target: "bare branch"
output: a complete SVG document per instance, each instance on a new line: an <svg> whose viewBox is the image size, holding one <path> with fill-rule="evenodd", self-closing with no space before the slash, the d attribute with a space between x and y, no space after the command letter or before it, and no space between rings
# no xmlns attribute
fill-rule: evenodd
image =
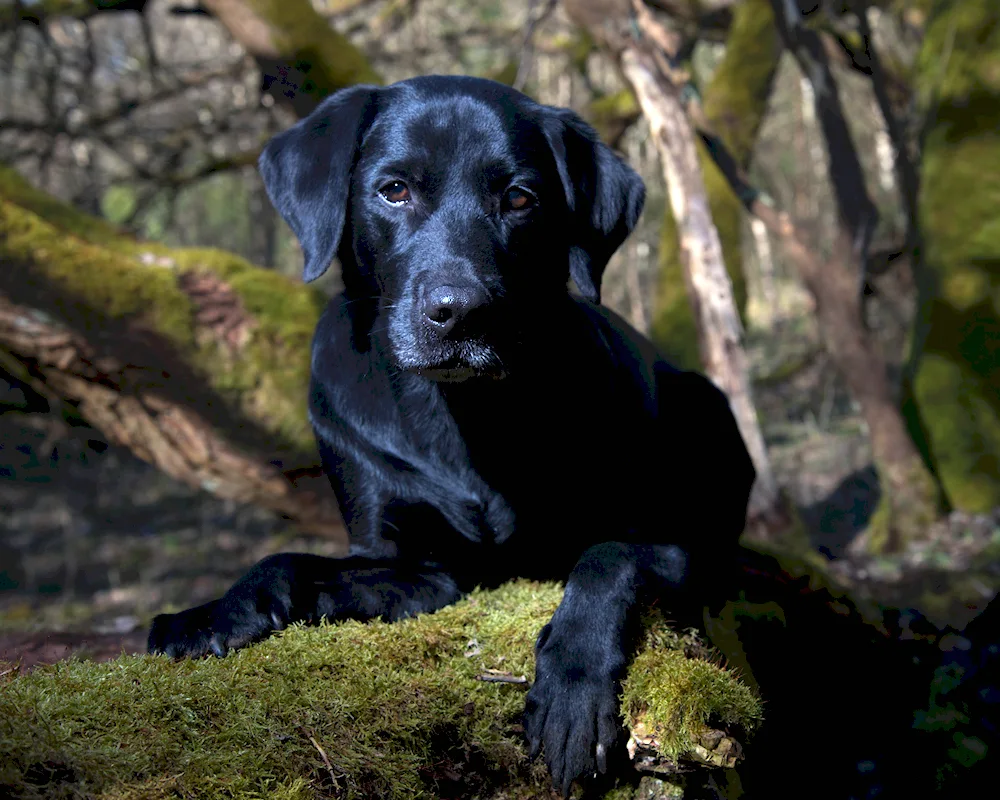
<svg viewBox="0 0 1000 800"><path fill-rule="evenodd" d="M771 0L777 26L787 47L793 54L802 72L812 87L817 116L826 141L830 162L830 175L841 220L852 238L857 289L860 296L870 242L878 221L877 209L867 190L863 169L847 125L836 82L831 71L828 55L819 34L803 25L798 5L792 0Z"/></svg>
<svg viewBox="0 0 1000 800"><path fill-rule="evenodd" d="M295 488L280 469L245 452L224 440L197 412L138 380L139 367L119 361L113 354L37 310L13 303L0 293L0 344L19 365L18 373L29 375L32 387L60 403L72 398L83 418L100 431L113 443L125 447L162 471L196 488L207 488L218 496L254 503L295 521L305 531L342 538L345 532L333 499Z"/></svg>
<svg viewBox="0 0 1000 800"><path fill-rule="evenodd" d="M521 55L516 76L512 85L515 90L522 91L526 84L533 60L533 37L538 26L550 15L557 5L558 0L546 0L541 12L537 16L531 17L537 0L530 0L528 11L529 21L525 29L521 47Z"/></svg>

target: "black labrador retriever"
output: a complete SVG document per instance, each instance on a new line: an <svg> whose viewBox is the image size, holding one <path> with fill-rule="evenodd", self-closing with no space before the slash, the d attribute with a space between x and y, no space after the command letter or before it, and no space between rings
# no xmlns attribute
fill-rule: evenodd
<svg viewBox="0 0 1000 800"><path fill-rule="evenodd" d="M259 164L270 198L303 245L305 281L316 279L339 257L345 289L325 310L314 336L309 410L322 459L352 537L351 555L344 559L282 553L260 561L218 601L154 619L148 649L176 656L224 655L296 620L398 618L442 608L477 585L492 586L516 577L567 580L563 601L536 641L536 678L526 700L525 729L533 754L543 748L555 785L567 794L573 781L606 769L609 753L621 747L617 690L634 642L640 603L659 596L677 619L696 621L712 589L724 584L745 519L754 471L726 398L706 377L669 367L644 337L599 303L601 276L609 259L635 226L645 198L642 180L573 112L544 106L501 84L476 78L428 76L385 87L357 86L339 92L267 145ZM583 297L568 292L570 277Z"/></svg>

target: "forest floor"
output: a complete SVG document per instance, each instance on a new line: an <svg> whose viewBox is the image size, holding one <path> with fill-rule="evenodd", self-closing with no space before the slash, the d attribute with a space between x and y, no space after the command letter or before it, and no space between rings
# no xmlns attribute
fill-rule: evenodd
<svg viewBox="0 0 1000 800"><path fill-rule="evenodd" d="M256 561L270 553L291 550L338 556L344 543L299 536L288 523L254 507L242 506L182 485L114 446L99 453L88 446L85 434L53 437L40 415L0 414L0 661L20 661L22 668L63 658L73 651L96 659L145 650L145 632L154 613L193 606L217 597ZM786 375L759 380L755 396L777 475L800 510L815 548L829 558L830 571L857 596L895 607L915 606L937 623L961 627L996 594L1000 584L1000 514L980 517L953 514L929 531L927 538L897 557L876 559L851 553L850 544L863 528L877 501L878 491L863 424L825 361L802 336L800 352L783 352ZM766 362L767 354L750 350L756 364Z"/></svg>

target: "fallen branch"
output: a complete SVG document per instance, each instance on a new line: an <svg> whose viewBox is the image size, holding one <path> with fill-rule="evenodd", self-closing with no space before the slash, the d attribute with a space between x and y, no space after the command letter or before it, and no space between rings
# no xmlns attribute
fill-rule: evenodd
<svg viewBox="0 0 1000 800"><path fill-rule="evenodd" d="M15 304L0 293L0 346L6 350L4 366L50 397L72 402L81 416L112 443L125 448L172 477L220 497L258 505L294 521L303 531L337 538L346 536L333 498L297 488L280 469L230 444L197 413L154 388L147 388L149 370L123 361L38 310Z"/></svg>

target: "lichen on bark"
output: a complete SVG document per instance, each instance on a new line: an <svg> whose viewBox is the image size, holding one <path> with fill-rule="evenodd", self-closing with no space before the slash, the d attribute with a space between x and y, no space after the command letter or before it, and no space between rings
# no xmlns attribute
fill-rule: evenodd
<svg viewBox="0 0 1000 800"><path fill-rule="evenodd" d="M940 480L950 506L970 512L984 512L1000 505L1000 216L1000 103L1000 21L990 0L951 3L938 0L930 4L926 34L916 72L917 94L927 115L922 161L919 218L924 245L919 276L918 322L911 350L913 401L909 409L912 426L917 412L924 437L924 454Z"/></svg>

